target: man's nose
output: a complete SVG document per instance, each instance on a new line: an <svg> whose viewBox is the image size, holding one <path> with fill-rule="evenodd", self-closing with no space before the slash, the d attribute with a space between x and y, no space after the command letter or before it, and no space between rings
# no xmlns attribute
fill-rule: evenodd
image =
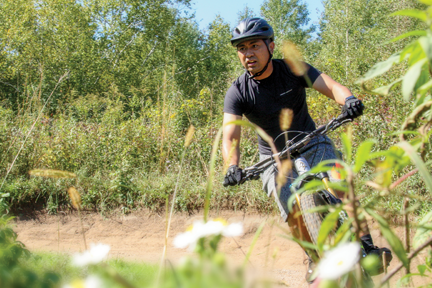
<svg viewBox="0 0 432 288"><path fill-rule="evenodd" d="M254 53L253 49L251 49L247 48L245 52L245 56L248 57L255 55L254 54Z"/></svg>

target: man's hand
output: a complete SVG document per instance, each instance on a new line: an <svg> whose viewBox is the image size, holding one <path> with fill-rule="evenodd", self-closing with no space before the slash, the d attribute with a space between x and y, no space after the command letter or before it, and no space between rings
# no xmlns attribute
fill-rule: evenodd
<svg viewBox="0 0 432 288"><path fill-rule="evenodd" d="M342 108L342 113L345 117L353 119L362 115L363 114L364 106L362 102L354 96L350 96L345 99L345 104Z"/></svg>
<svg viewBox="0 0 432 288"><path fill-rule="evenodd" d="M229 167L224 179L223 186L227 187L228 186L234 186L240 184L242 179L242 169L240 168L236 165L232 165Z"/></svg>

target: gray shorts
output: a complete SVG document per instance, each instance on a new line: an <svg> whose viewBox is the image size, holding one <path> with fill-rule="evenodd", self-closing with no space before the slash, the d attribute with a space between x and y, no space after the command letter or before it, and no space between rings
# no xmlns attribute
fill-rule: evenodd
<svg viewBox="0 0 432 288"><path fill-rule="evenodd" d="M286 222L289 214L288 201L291 195L290 185L298 176L298 175L294 168L291 173L290 177L287 177L287 182L282 188L278 196L276 178L277 175L276 164L273 164L262 173L261 177L263 184L263 188L267 193L269 197L273 194L273 195L281 213L281 216ZM301 154L308 162L311 168L312 168L322 161L334 159L340 159L339 154L336 150L332 141L326 136L319 136L310 141L305 147L300 150ZM270 157L270 155L260 155L260 161ZM330 176L330 181L338 181L334 179Z"/></svg>

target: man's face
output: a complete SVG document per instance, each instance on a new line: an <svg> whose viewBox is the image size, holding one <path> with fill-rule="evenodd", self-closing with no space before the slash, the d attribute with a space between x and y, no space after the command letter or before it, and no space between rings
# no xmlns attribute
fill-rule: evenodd
<svg viewBox="0 0 432 288"><path fill-rule="evenodd" d="M255 39L253 40L247 40L240 43L237 47L237 53L242 65L246 68L246 70L253 74L260 72L264 68L268 61L270 55L265 43L263 39ZM270 50L272 51L274 47L274 42L271 42L269 46Z"/></svg>

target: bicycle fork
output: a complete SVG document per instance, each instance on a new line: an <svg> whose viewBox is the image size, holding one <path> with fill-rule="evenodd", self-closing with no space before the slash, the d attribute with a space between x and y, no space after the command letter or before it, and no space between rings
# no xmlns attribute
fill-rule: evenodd
<svg viewBox="0 0 432 288"><path fill-rule="evenodd" d="M299 176L311 170L311 169L307 161L304 157L300 156L296 156L295 158L294 156L294 166ZM330 183L327 173L323 173L322 176L324 177L320 177L327 191L331 193L334 197L338 198L334 190L330 187L329 183ZM300 195L296 193L296 203L298 208L300 209Z"/></svg>

